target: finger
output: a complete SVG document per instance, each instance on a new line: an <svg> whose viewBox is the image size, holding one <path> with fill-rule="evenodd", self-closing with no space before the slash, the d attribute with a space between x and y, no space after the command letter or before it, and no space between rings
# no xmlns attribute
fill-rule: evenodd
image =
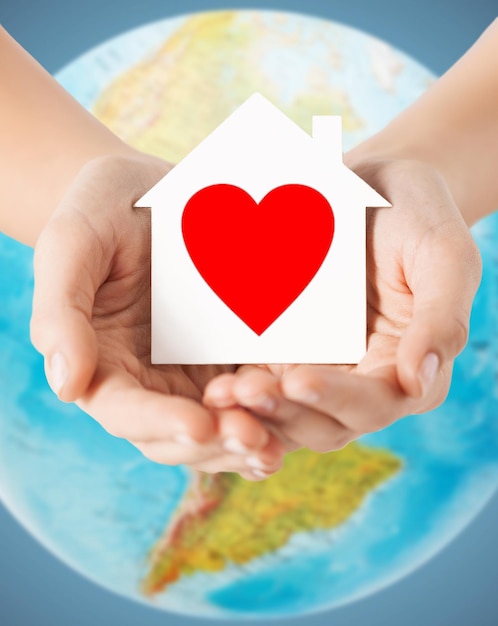
<svg viewBox="0 0 498 626"><path fill-rule="evenodd" d="M239 404L251 409L274 423L287 440L298 442L300 446L319 452L326 452L338 449L347 444L354 436L346 427L335 419L332 413L327 414L306 403L300 403L286 397L281 388L281 381L267 370L259 368L247 368L234 377L232 392L234 397ZM289 374L284 374L283 379Z"/></svg>
<svg viewBox="0 0 498 626"><path fill-rule="evenodd" d="M178 396L173 396L143 388L135 378L123 370L101 368L97 371L87 392L78 402L79 406L97 420L106 431L117 437L126 439L135 443L148 443L156 441L176 441L185 445L205 444L217 438L217 428L215 416L207 409L194 400Z"/></svg>
<svg viewBox="0 0 498 626"><path fill-rule="evenodd" d="M392 367L380 369L368 376L342 371L331 366L302 365L288 372L282 379L281 383L283 394L288 398L334 417L338 424L343 426L344 430L338 431L338 438L344 437L343 445L362 434L382 429L401 417L413 412L417 407L416 401L406 396L398 386L392 383Z"/></svg>
<svg viewBox="0 0 498 626"><path fill-rule="evenodd" d="M101 272L102 256L95 241L95 235L82 225L77 227L78 222L71 223L68 217L64 216L52 220L40 237L35 250L34 263L35 283L31 324L31 334L32 342L45 358L45 365L48 381L61 400L74 401L84 393L94 373L97 361L97 340L91 323L93 302Z"/></svg>
<svg viewBox="0 0 498 626"><path fill-rule="evenodd" d="M235 372L224 373L214 377L208 382L204 390L203 402L208 406L219 408L237 407L237 401L233 394L233 387L234 381L247 372L256 371L262 371L269 372L269 366L263 365L247 364L239 366Z"/></svg>
<svg viewBox="0 0 498 626"><path fill-rule="evenodd" d="M260 468L264 466L267 471L272 471L276 460L268 452L268 447L271 437L269 433L258 419L242 409L230 409L221 411L216 414L218 425L218 438L202 444L191 440L189 436L183 435L176 437L176 442L168 440L134 444L146 457L155 462L170 465L187 464L197 469L211 473L223 471L237 472L249 469L261 450L264 460L257 461L255 467ZM271 466L266 469L266 463Z"/></svg>
<svg viewBox="0 0 498 626"><path fill-rule="evenodd" d="M232 392L235 374L231 373L224 373L215 377L208 382L204 390L203 401L205 405L221 409L231 407L235 407L237 403Z"/></svg>
<svg viewBox="0 0 498 626"><path fill-rule="evenodd" d="M257 367L246 367L238 371L235 375L233 379L231 392L236 402L264 415L270 415L274 413L280 400L285 403L285 401L282 397L280 391L278 378L267 370Z"/></svg>
<svg viewBox="0 0 498 626"><path fill-rule="evenodd" d="M245 410L239 408L231 409L220 410L216 414L218 421L218 432L221 439L221 446L227 451L235 454L244 455L265 447L270 439L270 435L264 425L256 417Z"/></svg>
<svg viewBox="0 0 498 626"><path fill-rule="evenodd" d="M271 474L280 470L282 466L285 449L283 445L277 437L271 434L264 447L256 452L248 456L245 460L245 465L253 471L256 475L262 478L261 473L266 474Z"/></svg>
<svg viewBox="0 0 498 626"><path fill-rule="evenodd" d="M282 466L285 451L278 438L271 436L264 448L246 457L235 455L226 454L198 463L191 465L192 468L211 473L224 472L235 472L240 474L244 478L250 480L261 480L267 478L280 470Z"/></svg>
<svg viewBox="0 0 498 626"><path fill-rule="evenodd" d="M223 464L227 466L236 464L234 460L228 455L222 453L218 445L198 444L194 442L184 442L180 443L166 440L164 441L159 441L141 442L131 442L147 459L157 464L174 466L181 465L187 465L193 468L202 469L201 464L208 464L216 461Z"/></svg>
<svg viewBox="0 0 498 626"><path fill-rule="evenodd" d="M407 279L413 295L413 319L401 338L397 354L397 370L401 387L411 396L420 397L428 393L433 385L441 367L445 362L453 360L464 347L467 340L472 303L479 284L481 273L481 264L478 250L469 233L464 226L458 231L441 229L425 240L418 250L413 268Z"/></svg>

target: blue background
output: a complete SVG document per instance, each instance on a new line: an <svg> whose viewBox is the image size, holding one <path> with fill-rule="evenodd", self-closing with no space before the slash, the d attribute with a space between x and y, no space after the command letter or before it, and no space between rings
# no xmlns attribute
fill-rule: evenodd
<svg viewBox="0 0 498 626"><path fill-rule="evenodd" d="M223 2L184 0L126 0L107 2L100 0L68 1L50 0L0 0L0 20L3 26L52 73L89 48L123 31L151 21L191 11L219 8L259 8L291 10L329 18L367 31L411 55L439 75L460 57L498 13L498 0L397 0L265 1ZM389 626L400 623L404 626L469 626L496 626L498 622L498 496L494 497L478 518L448 547L418 571L380 593L332 612L287 621L294 624L346 626ZM0 505L0 626L154 626L169 624L184 626L202 624L206 621L161 613L106 592L65 567L38 545Z"/></svg>

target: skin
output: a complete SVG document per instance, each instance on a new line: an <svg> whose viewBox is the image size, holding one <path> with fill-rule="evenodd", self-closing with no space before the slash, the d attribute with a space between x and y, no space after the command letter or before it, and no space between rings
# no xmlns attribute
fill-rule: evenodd
<svg viewBox="0 0 498 626"><path fill-rule="evenodd" d="M371 213L367 221L368 352L356 367L263 365L258 368L247 366L210 382L205 393L205 402L211 406L246 406L258 411L285 433L287 447L303 445L322 451L338 449L357 436L386 426L405 415L427 411L443 402L448 391L453 360L466 344L471 304L480 279L481 269L479 254L466 228L498 208L498 181L495 170L498 157L498 75L495 68L498 55L498 20L494 22L471 49L417 101L392 121L386 128L345 156L345 162L393 204L392 208Z"/></svg>
<svg viewBox="0 0 498 626"><path fill-rule="evenodd" d="M349 161L353 165L372 160L416 160L433 167L444 179L468 226L498 209L498 180L496 176L496 164L498 160L498 76L495 63L498 56L498 19L496 19L464 56L421 97L392 121L387 127L351 152Z"/></svg>
<svg viewBox="0 0 498 626"><path fill-rule="evenodd" d="M35 249L35 288L31 328L33 343L45 356L45 368L49 382L62 401L75 401L114 435L128 439L154 461L171 464L186 463L196 469L238 471L247 479L262 479L260 466L279 469L284 447L252 414L245 410L215 411L200 404L206 381L229 367L152 368L149 358L150 225L148 212L132 209L134 202L173 166L128 147L82 107L4 30L0 27L0 82L2 89L0 124L0 161L2 173L2 202L0 206L0 230Z"/></svg>
<svg viewBox="0 0 498 626"><path fill-rule="evenodd" d="M416 162L378 162L356 167L357 171L393 204L392 208L370 210L367 221L367 262L368 348L364 359L356 366L298 365L276 365L246 366L211 381L206 388L204 399L208 405L219 407L245 406L257 412L276 425L286 438L288 448L304 446L320 452L338 449L365 433L381 429L405 415L427 411L442 403L448 393L453 360L466 344L471 304L480 280L481 268L479 254L468 229L444 181L430 166Z"/></svg>
<svg viewBox="0 0 498 626"><path fill-rule="evenodd" d="M368 352L363 361L355 367L288 365L179 367L150 365L150 260L148 211L132 209L135 201L167 172L172 165L132 150L96 121L63 91L43 69L4 32L0 31L0 84L13 84L2 103L0 159L5 176L4 207L16 206L16 211L0 211L0 228L14 237L36 247L32 339L45 358L48 381L63 401L75 401L114 435L128 439L150 459L167 464L185 463L204 472L236 471L249 480L261 479L279 470L284 453L304 446L321 451L336 449L363 433L382 428L408 413L426 411L444 401L448 388L453 360L466 342L471 304L480 279L480 257L466 225L495 208L498 188L493 169L487 165L498 145L496 109L481 102L484 96L498 102L494 79L473 84L475 91L465 90L465 99L455 99L455 89L466 76L495 74L491 59L496 58L497 27L495 23L470 52L418 102L379 134L346 156L346 163L394 205L368 214ZM451 145L451 159L439 146L434 150L433 129ZM474 110L483 110L483 116L466 119ZM460 115L446 113L462 104ZM37 108L27 107L36 98Z"/></svg>
<svg viewBox="0 0 498 626"><path fill-rule="evenodd" d="M250 412L236 407L219 411L211 410L201 404L203 391L207 381L234 368L226 366L152 366L150 362L150 211L133 209L133 203L172 167L157 159L138 155L134 158L100 157L87 164L77 176L38 239L34 258L35 286L31 327L32 342L45 357L47 378L62 401L74 401L101 424L112 435L127 439L151 460L171 465L186 464L201 471L236 471L251 481L262 478L255 469L263 465L273 472L279 470L284 449L282 443ZM232 450L234 437L239 444L235 454Z"/></svg>
<svg viewBox="0 0 498 626"><path fill-rule="evenodd" d="M81 168L91 160L100 156L132 156L134 151L107 129L64 90L4 29L0 26L0 83L1 87L0 144L0 162L2 170L2 202L0 206L0 227L3 232L30 246L34 246L40 233Z"/></svg>

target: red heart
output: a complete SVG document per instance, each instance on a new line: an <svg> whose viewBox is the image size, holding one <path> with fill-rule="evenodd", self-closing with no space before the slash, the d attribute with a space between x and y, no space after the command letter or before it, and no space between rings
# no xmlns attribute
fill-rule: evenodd
<svg viewBox="0 0 498 626"><path fill-rule="evenodd" d="M258 205L244 189L226 184L217 184L201 189L190 198L185 207L182 218L182 231L187 250L195 266L205 281L227 306L259 336L280 316L308 285L322 264L330 247L334 233L334 218L332 208L324 196L314 189L303 185L291 184L278 187L269 192Z"/></svg>

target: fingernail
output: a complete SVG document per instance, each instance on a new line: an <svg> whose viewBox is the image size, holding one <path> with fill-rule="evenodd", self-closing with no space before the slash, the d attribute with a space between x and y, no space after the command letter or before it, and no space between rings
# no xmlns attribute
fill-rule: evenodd
<svg viewBox="0 0 498 626"><path fill-rule="evenodd" d="M422 387L423 395L426 395L434 384L439 368L439 358L435 353L431 352L424 357L420 367L418 377Z"/></svg>
<svg viewBox="0 0 498 626"><path fill-rule="evenodd" d="M234 437L229 437L223 441L223 447L226 451L231 452L237 454L248 454L249 448L243 444L240 440Z"/></svg>
<svg viewBox="0 0 498 626"><path fill-rule="evenodd" d="M267 478L271 476L271 474L265 472L258 469L252 469L252 473L255 474L253 475L259 478Z"/></svg>
<svg viewBox="0 0 498 626"><path fill-rule="evenodd" d="M267 469L267 468L266 464L262 462L259 458L255 456L251 456L246 459L246 462L249 467L261 470Z"/></svg>
<svg viewBox="0 0 498 626"><path fill-rule="evenodd" d="M200 444L188 435L189 434L183 433L177 433L173 438L176 443L187 446L188 447L195 447L199 445Z"/></svg>
<svg viewBox="0 0 498 626"><path fill-rule="evenodd" d="M242 401L252 408L261 409L267 412L271 412L275 410L277 405L277 401L273 398L269 396L259 396L255 397L242 398Z"/></svg>
<svg viewBox="0 0 498 626"><path fill-rule="evenodd" d="M68 369L67 362L63 354L58 352L51 357L47 374L47 378L50 385L54 392L58 395L67 381L68 375Z"/></svg>
<svg viewBox="0 0 498 626"><path fill-rule="evenodd" d="M234 401L232 397L227 395L225 392L219 393L213 392L212 389L205 398L205 402L213 406L220 408L225 408L233 405Z"/></svg>

